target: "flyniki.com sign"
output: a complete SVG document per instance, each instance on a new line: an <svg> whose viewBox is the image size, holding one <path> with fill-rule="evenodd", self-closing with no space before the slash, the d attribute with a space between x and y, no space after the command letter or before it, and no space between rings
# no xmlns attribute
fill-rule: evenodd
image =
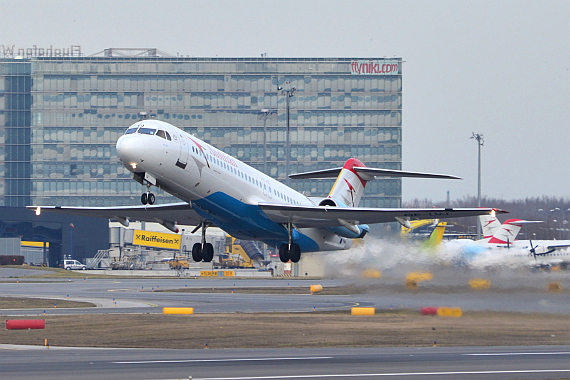
<svg viewBox="0 0 570 380"><path fill-rule="evenodd" d="M399 61L393 60L353 60L350 65L350 70L352 75L399 75Z"/></svg>
<svg viewBox="0 0 570 380"><path fill-rule="evenodd" d="M134 233L133 244L138 245L170 249L180 249L181 240L180 239L180 235L175 234L163 233L149 231L135 230Z"/></svg>

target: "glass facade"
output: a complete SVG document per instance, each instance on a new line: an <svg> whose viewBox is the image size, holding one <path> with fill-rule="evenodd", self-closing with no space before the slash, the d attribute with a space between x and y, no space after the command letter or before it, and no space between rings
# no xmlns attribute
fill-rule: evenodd
<svg viewBox="0 0 570 380"><path fill-rule="evenodd" d="M30 179L30 157L31 153L30 142L31 100L31 87L30 62L20 59L9 60L0 58L0 206L24 206L30 203L31 184Z"/></svg>
<svg viewBox="0 0 570 380"><path fill-rule="evenodd" d="M142 188L119 163L115 153L115 143L129 125L138 120L140 111L150 112L153 117L180 127L258 169L280 180L285 181L286 97L277 87L297 88L290 100L290 173L342 166L348 157L356 157L368 166L400 170L402 149L402 59L295 58L209 58L115 57L43 58L23 61L4 60L0 77L0 171L0 202L7 206L23 206L29 204L96 206L138 204ZM399 207L401 203L401 179L386 179L370 182L360 205L370 207ZM320 196L328 194L335 180L294 180L290 185L306 195ZM395 66L391 72L379 74L377 67ZM172 197L160 193L159 202L174 201ZM261 112L262 108L273 111L266 118ZM23 69L9 69L12 65Z"/></svg>

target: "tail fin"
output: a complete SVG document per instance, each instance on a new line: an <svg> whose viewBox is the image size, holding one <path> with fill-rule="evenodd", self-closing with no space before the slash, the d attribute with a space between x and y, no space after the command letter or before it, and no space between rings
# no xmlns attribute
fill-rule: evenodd
<svg viewBox="0 0 570 380"><path fill-rule="evenodd" d="M489 239L501 228L501 224L499 220L495 216L489 215L480 215L479 218L482 228L483 235L484 239Z"/></svg>
<svg viewBox="0 0 570 380"><path fill-rule="evenodd" d="M443 237L447 223L448 222L439 222L434 228L428 239L424 242L424 247L429 248L434 248L440 244L443 238Z"/></svg>
<svg viewBox="0 0 570 380"><path fill-rule="evenodd" d="M428 225L437 225L438 221L437 219L421 219L419 220L410 220L409 223L411 228L407 228L406 226L402 225L401 228L401 236L405 236L409 234L414 230L421 227Z"/></svg>
<svg viewBox="0 0 570 380"><path fill-rule="evenodd" d="M357 174L357 172L352 168L357 167L365 167L365 165L356 158L352 158L347 160L329 194L328 198L339 200L350 207L355 207L357 206L363 194L367 181Z"/></svg>
<svg viewBox="0 0 570 380"><path fill-rule="evenodd" d="M503 223L499 229L495 233L487 243L500 244L507 244L510 242L512 243L516 238L522 226L522 220L516 219L509 219Z"/></svg>

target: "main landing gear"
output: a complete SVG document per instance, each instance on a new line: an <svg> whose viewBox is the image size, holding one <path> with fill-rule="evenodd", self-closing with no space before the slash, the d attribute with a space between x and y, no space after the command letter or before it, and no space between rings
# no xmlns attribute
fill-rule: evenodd
<svg viewBox="0 0 570 380"><path fill-rule="evenodd" d="M194 261L198 262L202 261L207 262L211 262L213 258L214 254L213 244L205 242L206 230L208 226L207 222L204 221L199 225L196 228L192 233L196 232L200 227L202 230L202 243L195 243L192 248L192 257Z"/></svg>
<svg viewBox="0 0 570 380"><path fill-rule="evenodd" d="M285 263L289 261L296 263L300 260L301 254L301 250L299 244L295 243L289 244L283 243L279 248L279 257L281 261Z"/></svg>
<svg viewBox="0 0 570 380"><path fill-rule="evenodd" d="M292 243L292 237L293 227L292 223L287 223L286 227L288 231L288 238L289 242L281 244L279 248L279 256L281 261L285 263L289 261L296 263L300 261L301 255L301 249L298 243Z"/></svg>

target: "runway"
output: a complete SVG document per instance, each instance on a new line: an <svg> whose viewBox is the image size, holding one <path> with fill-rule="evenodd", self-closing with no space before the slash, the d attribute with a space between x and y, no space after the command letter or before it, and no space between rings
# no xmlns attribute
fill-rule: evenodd
<svg viewBox="0 0 570 380"><path fill-rule="evenodd" d="M91 302L99 307L78 309L51 308L44 311L50 315L100 313L162 313L162 307L193 307L196 313L211 313L300 312L336 310L348 310L354 306L372 306L378 309L417 309L427 306L443 306L460 307L465 311L479 311L536 312L566 314L570 313L570 272L526 274L511 273L494 276L491 290L481 292L468 288L467 282L471 275L449 269L447 272L437 273L433 280L416 290L407 289L403 285L404 273L389 273L376 280L368 280L338 277L334 279L311 280L303 279L224 279L176 278L168 279L158 278L77 279L39 280L21 278L19 283L13 281L0 284L2 296L38 297ZM306 294L250 294L232 293L232 287L293 287L301 289ZM344 295L310 295L309 286L316 283L320 284L325 288L348 286L366 286L366 292ZM44 310L0 310L1 316L43 315ZM556 293L546 292L547 282L558 281L564 290ZM168 289L193 288L196 293L173 293ZM200 289L222 289L223 293L199 293ZM0 278L2 273L6 269L0 269Z"/></svg>
<svg viewBox="0 0 570 380"><path fill-rule="evenodd" d="M35 348L0 345L0 364L3 378L19 380L30 379L138 379L168 380L173 379L211 380L282 379L503 379L562 379L570 377L570 346L507 347L399 348L341 349L208 350L101 349L53 348Z"/></svg>
<svg viewBox="0 0 570 380"><path fill-rule="evenodd" d="M53 348L0 345L0 366L3 378L16 379L165 379L239 380L252 379L391 379L445 378L454 379L570 379L570 346L508 347L348 348L244 350L190 350ZM327 310L347 310L354 305L373 306L379 309L416 308L423 306L459 306L466 310L480 310L561 313L570 313L570 295L567 290L550 294L543 289L547 281L559 281L566 290L570 284L570 275L566 273L511 277L493 280L495 289L488 292L477 292L459 285L465 279L455 272L437 276L430 285L416 291L410 291L401 286L402 276L397 273L385 275L380 280L368 281L341 278L320 280L290 279L116 279L66 279L36 280L23 278L16 282L0 268L0 276L5 282L0 284L2 296L39 297L94 302L97 308L68 309L56 308L45 310L46 315L96 313L161 313L163 306L194 307L196 313L239 313ZM364 284L373 291L346 295L310 295L307 288L315 282L327 287ZM233 287L297 287L307 290L307 294L243 294L230 292ZM178 293L158 291L189 287L198 290L212 288L228 290L222 293ZM2 316L26 316L43 315L44 310L0 310Z"/></svg>

